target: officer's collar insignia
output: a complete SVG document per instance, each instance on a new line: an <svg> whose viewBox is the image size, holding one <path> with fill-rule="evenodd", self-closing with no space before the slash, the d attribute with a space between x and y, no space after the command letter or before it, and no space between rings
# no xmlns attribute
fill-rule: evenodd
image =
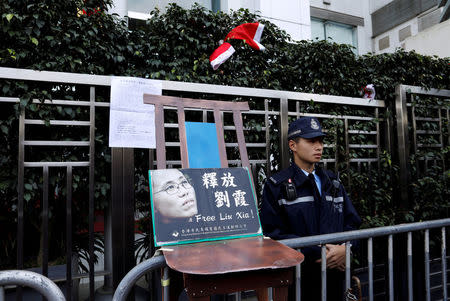
<svg viewBox="0 0 450 301"><path fill-rule="evenodd" d="M311 127L312 129L317 130L319 129L319 125L317 123L314 119L311 119Z"/></svg>

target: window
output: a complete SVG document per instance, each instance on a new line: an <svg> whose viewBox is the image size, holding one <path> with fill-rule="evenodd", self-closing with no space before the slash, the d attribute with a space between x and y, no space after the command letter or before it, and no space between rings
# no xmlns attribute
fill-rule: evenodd
<svg viewBox="0 0 450 301"><path fill-rule="evenodd" d="M190 9L195 2L201 5L210 10L214 10L216 11L220 9L220 0L176 0L178 1L170 0L127 0L128 10L134 12L138 14L147 14L151 11L157 6L162 12L167 7L169 3L175 3L180 6L186 9Z"/></svg>
<svg viewBox="0 0 450 301"><path fill-rule="evenodd" d="M220 11L220 6L221 8L220 1L221 0L211 0L211 9L213 12L217 12Z"/></svg>
<svg viewBox="0 0 450 301"><path fill-rule="evenodd" d="M171 3L175 3L180 6L186 9L190 9L194 3L197 3L212 11L216 12L220 10L220 0L176 0L178 1L170 0L124 0L127 2L128 16L129 17L128 26L131 29L136 29L140 27L145 25L145 21L150 17L150 12L157 7L159 8L161 12L164 12L166 7Z"/></svg>
<svg viewBox="0 0 450 301"><path fill-rule="evenodd" d="M349 44L355 47L354 52L357 53L357 33L356 28L357 27L341 23L315 18L311 18L311 37L313 41L317 39L322 40L331 38L332 41L341 44Z"/></svg>

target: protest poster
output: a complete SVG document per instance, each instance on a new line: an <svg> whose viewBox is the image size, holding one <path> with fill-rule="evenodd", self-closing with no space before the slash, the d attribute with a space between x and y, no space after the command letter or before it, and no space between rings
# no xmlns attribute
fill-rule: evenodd
<svg viewBox="0 0 450 301"><path fill-rule="evenodd" d="M151 205L155 245L159 246L181 244L205 241L262 235L262 230L259 220L256 199L249 172L246 168L196 168L192 169L166 169L149 171Z"/></svg>

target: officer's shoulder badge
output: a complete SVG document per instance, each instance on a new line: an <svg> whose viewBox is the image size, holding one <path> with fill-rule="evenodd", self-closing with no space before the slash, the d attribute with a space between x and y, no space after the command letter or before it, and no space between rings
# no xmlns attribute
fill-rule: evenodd
<svg viewBox="0 0 450 301"><path fill-rule="evenodd" d="M270 179L272 182L272 183L277 185L282 183L286 181L287 179L291 178L291 172L288 170L290 169L286 169L282 171L277 173L270 178Z"/></svg>

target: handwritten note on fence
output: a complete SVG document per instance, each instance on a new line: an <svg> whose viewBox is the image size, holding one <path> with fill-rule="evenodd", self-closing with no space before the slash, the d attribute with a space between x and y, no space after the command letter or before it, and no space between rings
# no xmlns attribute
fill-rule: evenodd
<svg viewBox="0 0 450 301"><path fill-rule="evenodd" d="M111 82L110 122L109 141L109 147L116 147L145 148L156 148L155 129L155 114L154 105L143 104L143 93L161 95L162 93L162 85L160 81L139 78L125 77L112 77Z"/></svg>

